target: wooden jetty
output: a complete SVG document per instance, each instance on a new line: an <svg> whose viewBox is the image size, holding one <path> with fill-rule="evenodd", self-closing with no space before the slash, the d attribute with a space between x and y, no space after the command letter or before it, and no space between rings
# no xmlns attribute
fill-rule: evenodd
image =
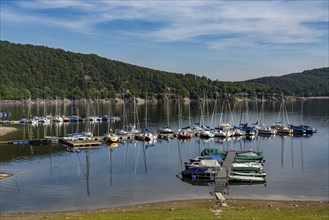
<svg viewBox="0 0 329 220"><path fill-rule="evenodd" d="M76 148L93 148L98 147L102 145L102 142L98 141L90 140L77 140L73 141L69 140L61 140L61 144L62 143L71 147Z"/></svg>
<svg viewBox="0 0 329 220"><path fill-rule="evenodd" d="M10 120L11 121L7 120L0 120L0 124L8 125L19 124L20 124L20 121Z"/></svg>
<svg viewBox="0 0 329 220"><path fill-rule="evenodd" d="M42 139L34 139L20 140L16 140L0 141L0 145L46 145L57 144L58 142L58 137L57 139L53 138L46 138Z"/></svg>
<svg viewBox="0 0 329 220"><path fill-rule="evenodd" d="M231 166L236 156L236 151L228 151L228 152L222 165L222 169L220 169L217 173L215 177L215 186L214 193L224 193L226 187L228 182L228 176L231 170Z"/></svg>

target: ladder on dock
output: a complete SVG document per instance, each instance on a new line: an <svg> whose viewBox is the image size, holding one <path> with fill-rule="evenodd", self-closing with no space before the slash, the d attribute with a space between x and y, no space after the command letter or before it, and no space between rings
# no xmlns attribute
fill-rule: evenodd
<svg viewBox="0 0 329 220"><path fill-rule="evenodd" d="M236 152L234 151L228 151L228 152L222 165L222 169L220 169L217 173L215 177L215 184L214 193L224 193L224 191L227 185L228 180L228 176L230 172L232 163L233 163L234 159L236 156Z"/></svg>

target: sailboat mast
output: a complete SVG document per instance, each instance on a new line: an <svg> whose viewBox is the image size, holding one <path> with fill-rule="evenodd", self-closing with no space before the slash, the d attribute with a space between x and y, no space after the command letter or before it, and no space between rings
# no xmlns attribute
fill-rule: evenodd
<svg viewBox="0 0 329 220"><path fill-rule="evenodd" d="M146 130L148 126L147 123L147 96L146 94L145 105L145 116L143 117L145 117L144 121L145 119L145 128Z"/></svg>
<svg viewBox="0 0 329 220"><path fill-rule="evenodd" d="M167 127L169 127L169 100L167 96Z"/></svg>
<svg viewBox="0 0 329 220"><path fill-rule="evenodd" d="M180 130L181 126L181 112L180 99L178 94L177 98L178 110L178 127Z"/></svg>
<svg viewBox="0 0 329 220"><path fill-rule="evenodd" d="M189 97L188 103L189 101L188 106L189 120L189 126L191 129L191 111L190 98L189 93L188 95L188 99Z"/></svg>

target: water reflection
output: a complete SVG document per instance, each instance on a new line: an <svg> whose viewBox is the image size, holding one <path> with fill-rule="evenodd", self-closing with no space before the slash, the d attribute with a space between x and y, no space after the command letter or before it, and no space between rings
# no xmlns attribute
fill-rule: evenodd
<svg viewBox="0 0 329 220"><path fill-rule="evenodd" d="M31 145L4 145L0 147L0 162L3 163L9 163L16 160L17 161L22 162L27 160L31 160L40 159L45 157L49 157L60 156L67 150L67 147L62 145L49 145L51 146L45 145L35 145L37 146Z"/></svg>
<svg viewBox="0 0 329 220"><path fill-rule="evenodd" d="M202 139L196 136L188 140L168 139L170 140L159 139L155 142L128 141L112 145L103 145L96 149L68 152L66 146L60 145L0 145L0 171L12 173L12 177L1 180L0 199L2 212L17 211L44 211L91 208L111 207L143 202L177 199L200 198L210 198L209 192L213 191L213 183L181 180L175 176L184 168L184 162L199 155L204 148L214 148L224 150L247 150L251 148L264 153L264 167L268 175L266 188L264 184L241 187L229 185L228 196L235 198L265 198L323 200L327 200L328 174L328 154L329 134L328 127L329 114L328 106L329 101L322 102L314 101L303 103L303 123L312 124L319 132L311 136L263 136L218 138ZM17 140L40 137L46 136L63 136L69 133L86 130L86 123L58 123L45 126L17 125L20 131L0 138L4 140ZM154 131L167 125L166 108L160 105L149 105L148 110L149 115L148 125ZM93 124L92 128L95 136L107 133L109 125L113 130L122 126L122 121L109 123L98 122ZM266 113L265 124L276 121L279 103L267 103L264 110ZM192 103L190 109L191 118L185 121L183 117L181 124L192 122L198 122L200 117L200 110L198 105ZM170 125L173 129L178 127L175 117L177 108L174 104L170 109ZM292 111L288 109L288 113L292 112L298 116L291 117L293 122L300 118L301 108L298 103L294 102ZM122 106L111 105L111 112L116 115L120 115ZM233 118L238 118L241 112L236 103ZM99 105L99 111L107 114L109 106ZM21 115L20 109L16 107L10 117ZM189 114L187 107L182 106L181 110L182 116ZM128 105L127 110L128 118L133 107ZM257 112L249 111L251 115L256 117ZM142 106L138 106L138 112L143 112ZM84 112L81 106L80 113Z"/></svg>

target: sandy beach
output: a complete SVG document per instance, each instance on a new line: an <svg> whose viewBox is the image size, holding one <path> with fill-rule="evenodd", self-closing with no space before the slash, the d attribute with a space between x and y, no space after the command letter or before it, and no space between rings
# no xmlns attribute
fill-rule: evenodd
<svg viewBox="0 0 329 220"><path fill-rule="evenodd" d="M8 127L0 126L0 137L16 131L18 130L17 128L13 127Z"/></svg>

